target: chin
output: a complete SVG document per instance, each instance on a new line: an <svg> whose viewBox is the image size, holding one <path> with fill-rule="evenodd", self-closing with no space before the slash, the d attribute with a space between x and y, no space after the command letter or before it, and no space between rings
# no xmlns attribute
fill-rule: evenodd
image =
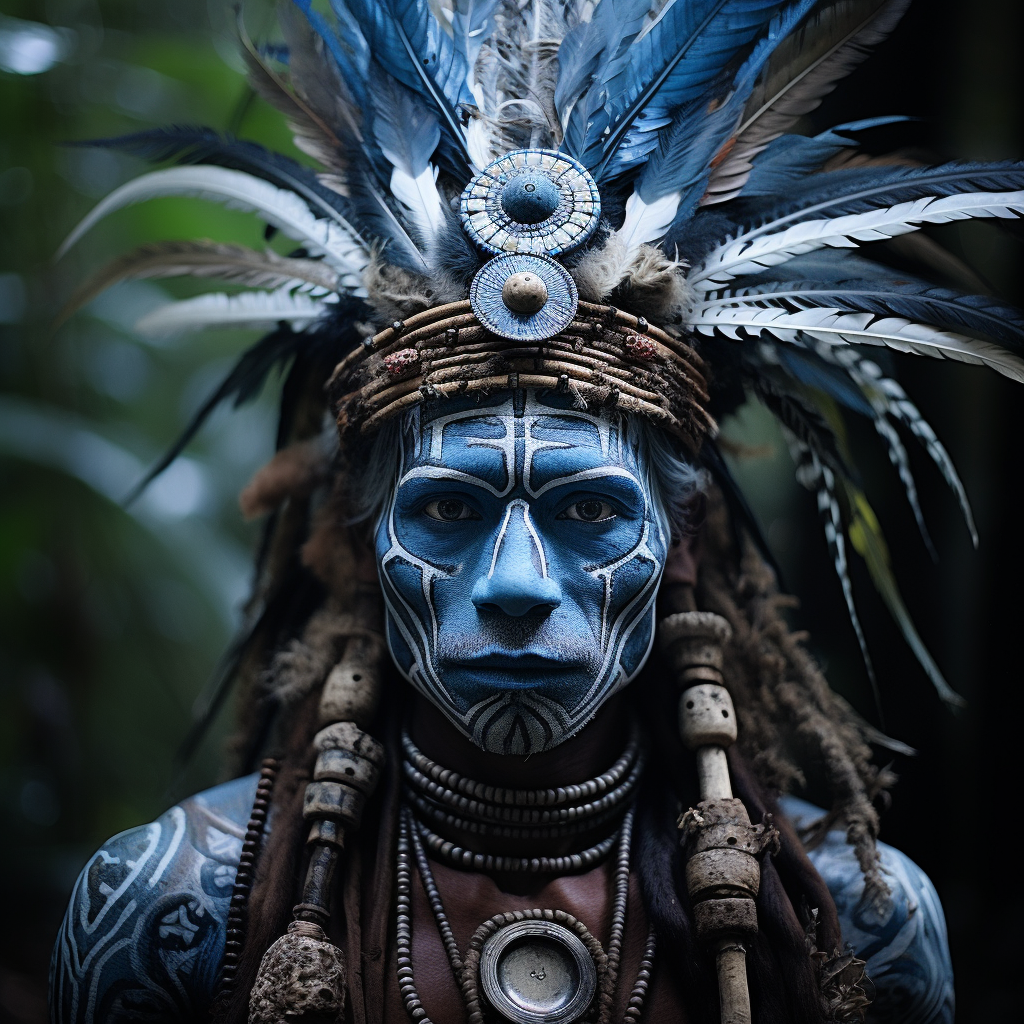
<svg viewBox="0 0 1024 1024"><path fill-rule="evenodd" d="M523 756L552 749L564 741L578 728L561 705L533 689L501 689L475 705L466 717L469 738L480 748L491 753Z"/></svg>

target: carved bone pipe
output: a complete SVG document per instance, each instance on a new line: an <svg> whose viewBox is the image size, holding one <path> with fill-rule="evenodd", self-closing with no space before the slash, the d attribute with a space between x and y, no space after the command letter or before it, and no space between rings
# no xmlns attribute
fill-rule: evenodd
<svg viewBox="0 0 1024 1024"><path fill-rule="evenodd" d="M693 904L698 937L716 952L722 1024L752 1024L744 945L757 933L757 920L754 899L759 889L760 867L757 857L765 843L764 827L753 828L742 802L733 796L725 749L737 738L737 724L732 698L723 683L723 645L732 637L728 621L713 613L690 611L670 615L659 624L661 644L683 689L679 701L679 727L684 742L696 755L702 799L696 809L691 809L680 819L683 845L691 850L686 867L687 888Z"/></svg>

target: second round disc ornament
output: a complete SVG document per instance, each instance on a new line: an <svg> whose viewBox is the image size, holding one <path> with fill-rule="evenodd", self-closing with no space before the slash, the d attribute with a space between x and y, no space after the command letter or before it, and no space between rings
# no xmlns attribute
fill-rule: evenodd
<svg viewBox="0 0 1024 1024"><path fill-rule="evenodd" d="M574 319L578 305L578 293L572 277L561 265L548 257L516 253L497 257L483 266L474 278L470 290L470 302L474 313L485 328L495 335L512 340L530 342L545 340L563 331Z"/></svg>

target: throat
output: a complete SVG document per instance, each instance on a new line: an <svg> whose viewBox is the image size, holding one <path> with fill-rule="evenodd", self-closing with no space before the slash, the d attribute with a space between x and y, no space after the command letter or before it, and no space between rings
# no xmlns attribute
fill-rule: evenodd
<svg viewBox="0 0 1024 1024"><path fill-rule="evenodd" d="M465 777L491 785L509 788L532 789L564 786L581 783L604 772L615 762L628 741L629 717L623 714L623 694L617 694L606 701L587 725L554 749L527 755L501 755L482 750L460 732L437 707L418 693L415 698L409 730L414 743L426 756Z"/></svg>

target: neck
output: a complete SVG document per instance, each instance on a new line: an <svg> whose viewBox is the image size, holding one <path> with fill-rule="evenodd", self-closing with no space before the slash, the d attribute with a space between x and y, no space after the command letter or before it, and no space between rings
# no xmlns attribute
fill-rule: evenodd
<svg viewBox="0 0 1024 1024"><path fill-rule="evenodd" d="M615 762L626 744L628 719L622 712L622 694L615 695L602 706L591 721L575 735L549 751L522 756L493 754L480 749L467 738L427 699L417 694L410 723L410 733L414 743L426 756L463 776L491 785L520 789L553 788L583 782L604 772Z"/></svg>

